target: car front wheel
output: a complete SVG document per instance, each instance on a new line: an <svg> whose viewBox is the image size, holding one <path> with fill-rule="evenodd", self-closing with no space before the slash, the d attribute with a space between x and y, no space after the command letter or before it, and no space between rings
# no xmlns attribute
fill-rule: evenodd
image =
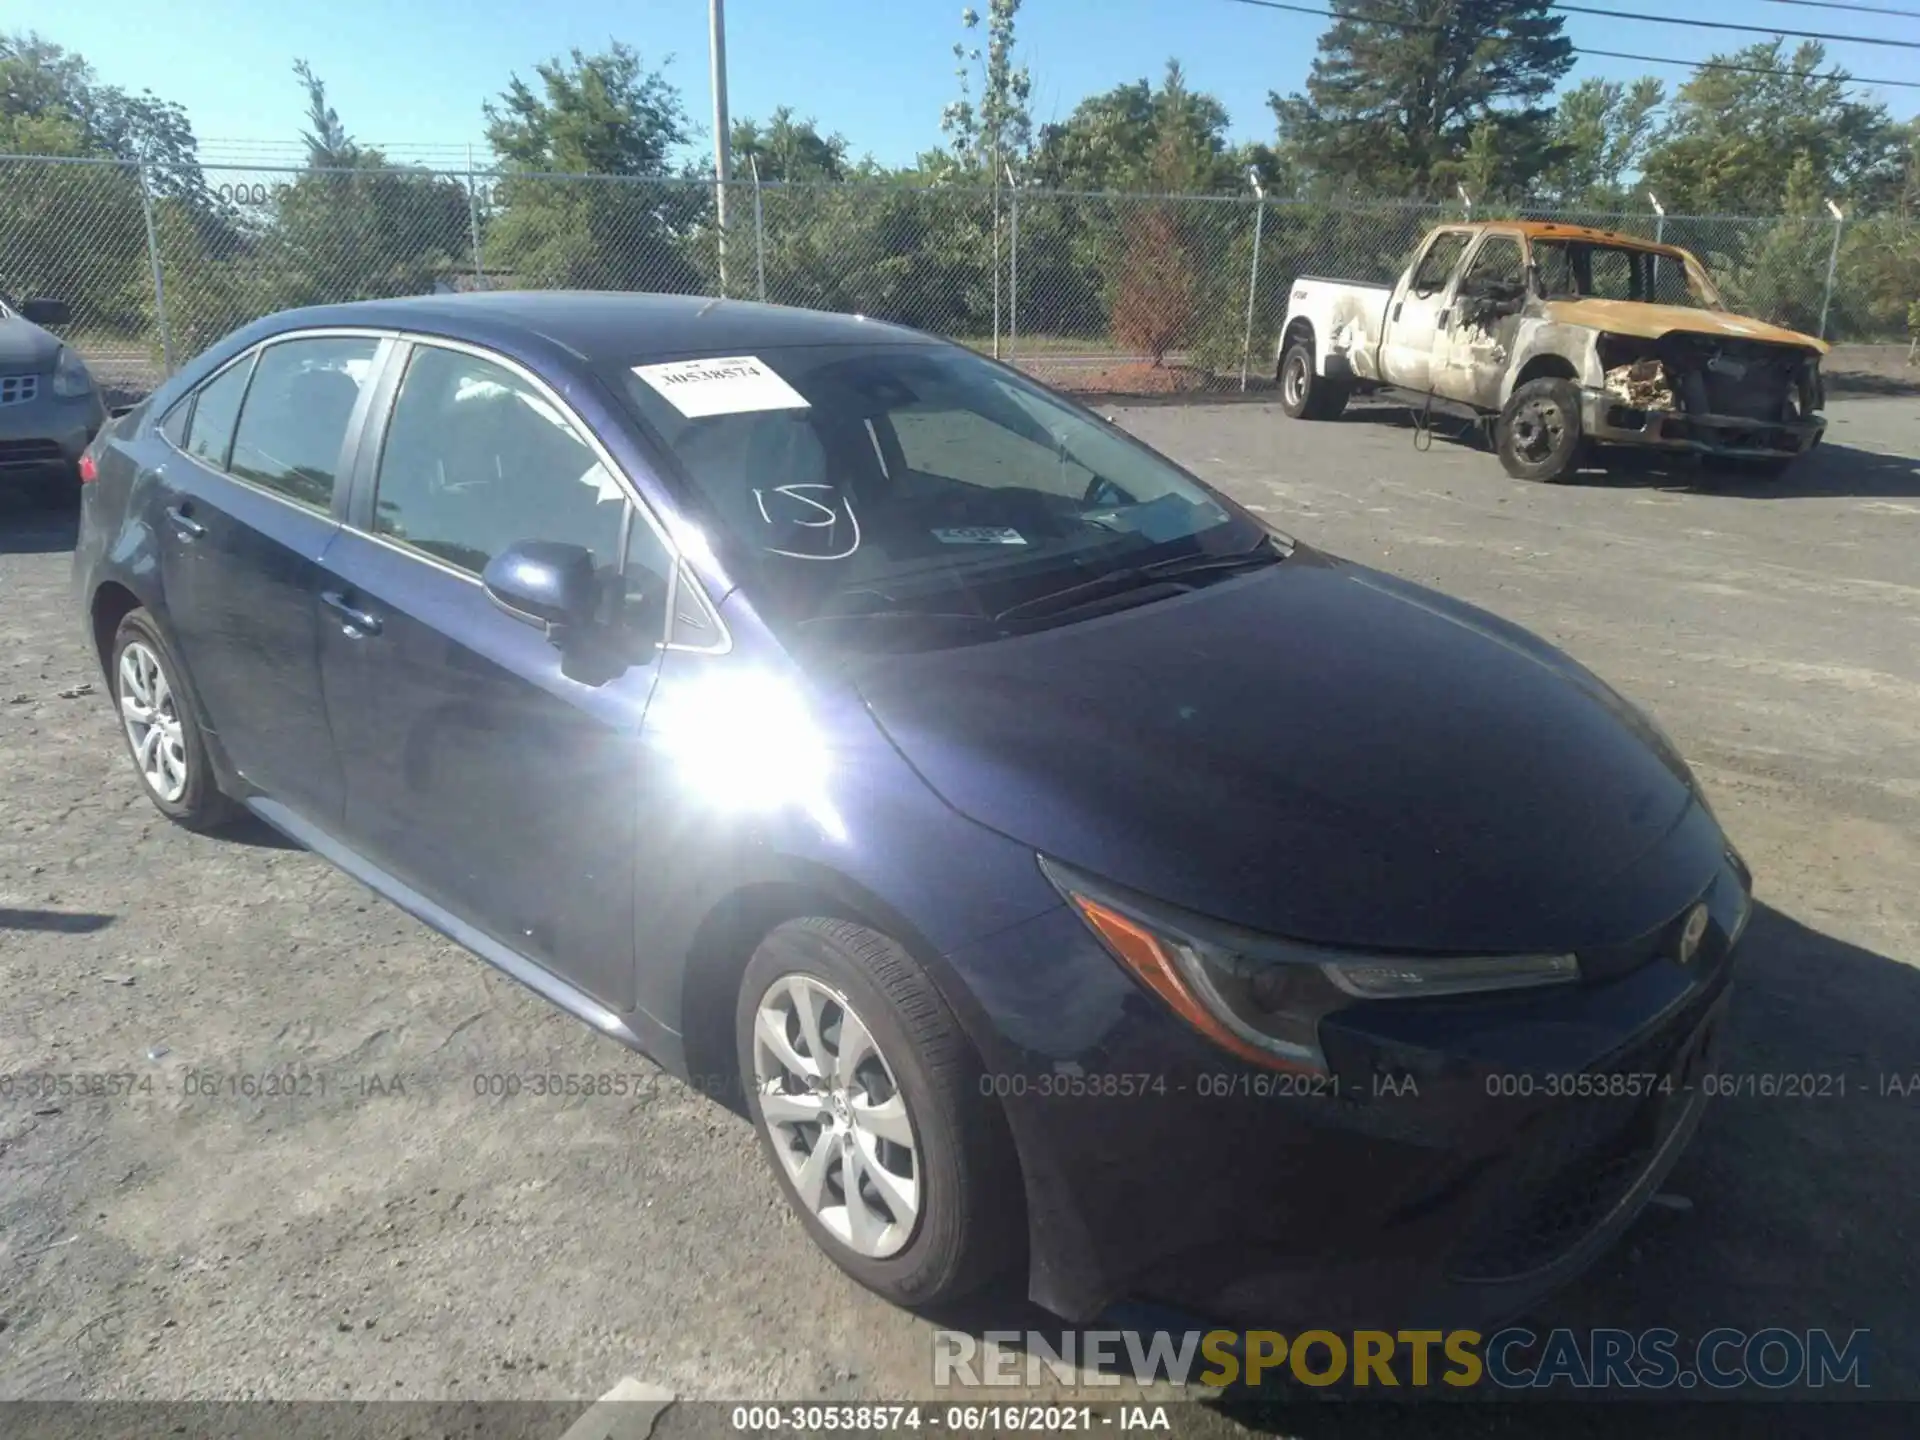
<svg viewBox="0 0 1920 1440"><path fill-rule="evenodd" d="M231 820L237 812L233 802L218 789L208 758L204 739L180 685L178 664L148 611L136 608L122 619L114 639L110 667L114 700L135 768L152 802L169 818L192 830L209 830Z"/></svg>
<svg viewBox="0 0 1920 1440"><path fill-rule="evenodd" d="M781 1189L815 1241L852 1277L897 1305L923 1307L959 1300L1001 1275L1021 1255L1022 1233L1019 1178L1002 1116L983 1091L981 1066L948 1007L920 966L891 938L850 921L815 917L784 922L763 940L746 968L736 1016L738 1059L753 1119Z"/></svg>
<svg viewBox="0 0 1920 1440"><path fill-rule="evenodd" d="M1503 409L1497 427L1497 451L1505 471L1514 478L1550 482L1566 479L1576 471L1584 454L1579 388L1570 381L1554 378L1536 379L1516 388Z"/></svg>

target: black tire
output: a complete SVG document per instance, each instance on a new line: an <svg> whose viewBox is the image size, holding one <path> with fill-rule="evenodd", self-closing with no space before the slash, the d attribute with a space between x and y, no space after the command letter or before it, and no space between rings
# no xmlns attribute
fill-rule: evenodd
<svg viewBox="0 0 1920 1440"><path fill-rule="evenodd" d="M1513 478L1546 482L1560 481L1572 475L1582 461L1586 449L1582 430L1580 389L1571 381L1554 378L1532 380L1516 388L1503 408L1497 427L1497 453L1506 472Z"/></svg>
<svg viewBox="0 0 1920 1440"><path fill-rule="evenodd" d="M895 1304L910 1308L944 1305L977 1292L1024 1258L1024 1210L1017 1162L998 1103L982 1095L982 1067L955 1018L927 975L899 944L872 929L841 919L813 917L784 922L765 937L747 966L736 1008L736 1053L748 1106L769 1164L791 1207L819 1246L851 1277ZM839 992L872 1036L905 1101L912 1126L919 1207L905 1247L884 1258L863 1255L827 1228L800 1197L764 1115L755 1066L755 1025L761 1000L778 981L798 974Z"/></svg>
<svg viewBox="0 0 1920 1440"><path fill-rule="evenodd" d="M1302 340L1289 346L1282 358L1278 373L1282 409L1289 417L1319 420L1335 420L1344 410L1350 394L1348 387L1315 372L1313 348L1310 342Z"/></svg>
<svg viewBox="0 0 1920 1440"><path fill-rule="evenodd" d="M236 819L241 809L219 789L200 726L181 683L181 668L158 624L144 608L135 608L123 618L115 634L108 662L109 688L121 730L143 789L161 813L184 827L196 831L211 831ZM176 797L168 798L143 771L133 736L123 718L126 680L122 664L130 647L137 644L156 659L171 699L171 718L177 723L185 775L184 786Z"/></svg>

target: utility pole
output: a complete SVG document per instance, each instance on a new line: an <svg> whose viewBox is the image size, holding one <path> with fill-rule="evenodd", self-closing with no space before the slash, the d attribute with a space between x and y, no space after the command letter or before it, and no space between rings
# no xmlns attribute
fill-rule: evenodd
<svg viewBox="0 0 1920 1440"><path fill-rule="evenodd" d="M717 233L717 256L719 287L722 297L727 293L726 239L727 235L727 183L730 177L730 138L727 95L724 0L710 0L710 52L713 101L716 175L715 190Z"/></svg>

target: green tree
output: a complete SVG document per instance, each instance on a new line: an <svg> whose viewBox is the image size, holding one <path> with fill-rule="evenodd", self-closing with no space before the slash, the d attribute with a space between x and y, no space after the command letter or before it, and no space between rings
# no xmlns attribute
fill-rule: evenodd
<svg viewBox="0 0 1920 1440"><path fill-rule="evenodd" d="M1191 193L1244 192L1246 155L1227 144L1228 112L1216 97L1189 88L1178 60L1168 60L1159 90L1145 78L1081 100L1064 123L1043 126L1033 164L1035 177L1048 186L1066 189L1132 191L1167 189Z"/></svg>
<svg viewBox="0 0 1920 1440"><path fill-rule="evenodd" d="M470 220L467 192L459 183L415 167L393 167L379 149L355 143L327 98L324 83L305 61L295 61L293 71L308 94L307 167L294 181L275 190L271 228L253 237L256 264L278 267L281 304L308 304L423 293L458 264L469 248Z"/></svg>
<svg viewBox="0 0 1920 1440"><path fill-rule="evenodd" d="M689 141L691 133L680 93L661 70L646 70L634 49L616 41L605 52L589 55L575 47L569 65L556 58L534 66L538 91L515 74L498 100L484 104L487 140L501 164L524 171L603 174L659 178L671 173L673 153Z"/></svg>
<svg viewBox="0 0 1920 1440"><path fill-rule="evenodd" d="M1547 0L1339 0L1334 23L1322 34L1304 94L1269 93L1285 160L1316 190L1331 194L1360 188L1376 193L1451 197L1477 129L1482 132L1481 155L1499 159L1486 179L1499 189L1518 189L1552 159L1551 113L1543 103L1573 64L1573 50Z"/></svg>
<svg viewBox="0 0 1920 1440"><path fill-rule="evenodd" d="M1537 197L1559 204L1604 209L1619 207L1629 199L1629 184L1642 168L1665 97L1665 85L1654 77L1643 77L1629 84L1591 77L1561 95L1551 128L1555 156L1534 187Z"/></svg>
<svg viewBox="0 0 1920 1440"><path fill-rule="evenodd" d="M1645 160L1645 179L1670 211L1758 215L1778 214L1788 203L1789 180L1798 171L1815 207L1829 196L1870 211L1892 208L1903 180L1905 135L1883 106L1851 98L1852 77L1838 66L1828 71L1825 49L1816 42L1803 42L1790 53L1778 37L1714 59L1746 70L1702 69L1677 90L1668 117Z"/></svg>
<svg viewBox="0 0 1920 1440"><path fill-rule="evenodd" d="M518 283L541 286L699 291L710 287L713 230L710 188L671 180L675 155L692 133L679 92L661 70L647 69L633 49L617 42L597 55L574 49L569 63L554 59L534 67L538 90L515 75L499 99L484 106L488 140L503 170L486 236L488 272L507 271Z"/></svg>
<svg viewBox="0 0 1920 1440"><path fill-rule="evenodd" d="M142 295L150 291L140 178L135 164L154 153L154 184L204 196L191 131L177 106L100 85L85 59L30 33L0 33L0 154L120 161L121 165L60 165L20 159L0 160L0 289L16 296L41 293L65 300L74 308L76 338L109 331L117 344L140 330L151 307Z"/></svg>
<svg viewBox="0 0 1920 1440"><path fill-rule="evenodd" d="M730 132L735 178L748 173L749 161L756 165L762 182L838 182L848 177L847 141L839 134L821 135L813 118L796 120L791 106L776 107L764 126L750 118L734 121Z"/></svg>
<svg viewBox="0 0 1920 1440"><path fill-rule="evenodd" d="M1015 22L1022 0L988 0L987 41L978 106L971 99L972 67L983 62L981 50L956 41L953 48L961 97L942 112L941 127L955 158L964 171L998 176L1000 166L1011 163L1018 167L1032 146L1032 125L1029 104L1032 82L1026 66L1014 64ZM980 16L970 7L962 12L962 27L969 32L978 28Z"/></svg>

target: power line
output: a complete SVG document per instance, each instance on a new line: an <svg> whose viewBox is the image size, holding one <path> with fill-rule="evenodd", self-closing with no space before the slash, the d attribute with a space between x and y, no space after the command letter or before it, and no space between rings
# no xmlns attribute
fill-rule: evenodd
<svg viewBox="0 0 1920 1440"><path fill-rule="evenodd" d="M1907 40L1836 33L1781 29L1776 27L1612 10L1552 0L1549 7L1567 12L1614 19L1706 29L1784 36L1794 38L1920 50L1920 40Z"/></svg>
<svg viewBox="0 0 1920 1440"><path fill-rule="evenodd" d="M1920 19L1920 11L1855 3L1851 3L1847 0L1770 0L1770 3L1804 6L1810 8L1837 10Z"/></svg>
<svg viewBox="0 0 1920 1440"><path fill-rule="evenodd" d="M1697 61L1576 46L1569 46L1574 54L1630 60L1649 64L1679 66L1692 69L1713 70L1793 78L1803 76L1803 72L1720 61ZM1233 3L1331 20L1350 19L1401 30L1438 30L1444 27L1430 22L1406 21L1336 13L1279 0L1228 0ZM1848 84L1920 89L1920 82L1847 76ZM1805 78L1835 79L1840 77L1806 75Z"/></svg>

